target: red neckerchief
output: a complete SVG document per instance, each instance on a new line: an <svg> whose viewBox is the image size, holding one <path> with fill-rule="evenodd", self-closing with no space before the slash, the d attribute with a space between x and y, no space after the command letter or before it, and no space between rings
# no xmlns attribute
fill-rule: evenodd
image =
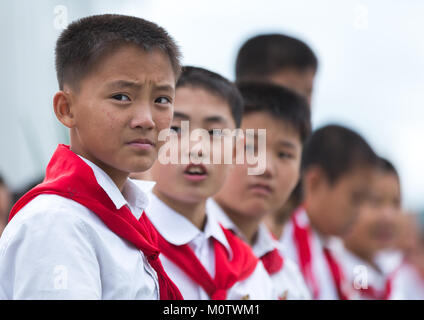
<svg viewBox="0 0 424 320"><path fill-rule="evenodd" d="M156 271L158 278L160 294L160 299L165 300L181 300L182 296L179 290L165 272L159 258L159 250L157 247L157 232L151 227L143 211L142 218L138 221L126 205L117 210L114 204L107 194L98 183L92 169L80 157L70 150L69 146L59 145L52 157L47 167L44 181L24 195L14 206L10 214L9 221L29 202L40 194L55 194L70 199L79 203L95 213L109 228L112 231L122 238L130 242L143 252L152 268Z"/></svg>
<svg viewBox="0 0 424 320"><path fill-rule="evenodd" d="M272 275L278 272L283 268L284 264L284 259L277 248L274 248L274 250L268 252L261 256L260 258L265 268L269 275ZM277 239L276 238L269 230L269 233L272 237L275 241Z"/></svg>
<svg viewBox="0 0 424 320"><path fill-rule="evenodd" d="M260 258L265 268L269 275L272 275L278 272L282 269L284 264L284 260L279 251L276 247L274 250L268 252L262 256Z"/></svg>
<svg viewBox="0 0 424 320"><path fill-rule="evenodd" d="M383 290L378 290L376 289L372 286L367 285L369 286L366 288L361 288L360 291L361 296L362 296L369 299L378 300L389 300L391 296L393 285L394 278L396 277L397 273L400 269L402 266L402 262L397 268L390 273L387 278Z"/></svg>
<svg viewBox="0 0 424 320"><path fill-rule="evenodd" d="M293 239L297 250L297 254L300 268L306 283L311 291L313 299L318 299L319 295L319 288L318 283L313 272L312 265L312 257L310 239L310 226L300 226L298 219L304 210L303 205L296 210L291 219L293 227Z"/></svg>
<svg viewBox="0 0 424 320"><path fill-rule="evenodd" d="M203 288L212 300L225 300L227 296L227 290L231 288L236 282L241 281L247 278L252 274L256 267L258 260L254 255L250 247L230 231L221 226L224 233L231 248L233 257L230 261L226 248L217 240L213 239L215 259L215 278L213 279L194 253L188 244L178 246L170 243L158 232L158 242L161 252L188 275L193 281Z"/></svg>
<svg viewBox="0 0 424 320"><path fill-rule="evenodd" d="M329 266L332 277L337 290L338 295L340 300L349 300L349 295L346 289L347 289L347 284L346 279L341 267L340 266L331 253L331 251L327 248L323 249L326 260Z"/></svg>
<svg viewBox="0 0 424 320"><path fill-rule="evenodd" d="M304 206L300 206L295 212L291 219L293 226L293 235L298 257L300 268L306 282L312 293L313 299L318 299L320 290L313 270L311 244L311 228L309 224L306 226L301 226L299 223L299 218L301 214L306 214L305 211ZM340 300L348 300L350 295L347 293L346 286L347 283L341 268L328 249L324 249L323 253L329 266L330 272L337 290L338 294Z"/></svg>

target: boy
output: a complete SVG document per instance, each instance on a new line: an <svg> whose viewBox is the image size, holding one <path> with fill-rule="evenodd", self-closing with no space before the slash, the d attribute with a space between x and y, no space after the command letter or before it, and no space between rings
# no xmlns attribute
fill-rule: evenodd
<svg viewBox="0 0 424 320"><path fill-rule="evenodd" d="M60 91L55 94L53 101L55 114L61 123L70 129L70 146L59 145L48 165L45 180L21 198L11 211L9 223L0 239L0 299L159 299L182 299L180 292L166 274L158 258L159 252L155 244L156 234L143 213L146 206L146 195L127 179L129 173L147 170L154 162L162 142L157 140L159 131L168 128L172 118L175 84L180 71L179 50L165 30L155 24L139 18L119 15L100 15L83 18L71 24L61 34L56 45L56 68Z"/></svg>
<svg viewBox="0 0 424 320"><path fill-rule="evenodd" d="M314 52L307 44L300 40L283 34L262 34L249 39L243 44L238 53L236 61L236 78L238 82L249 81L258 81L271 83L291 89L302 95L307 99L309 106L311 105L314 81L318 67L318 60ZM277 209L273 214L267 216L265 222L277 238L281 239L285 225L295 210L301 204L302 193L301 186L299 183L282 207Z"/></svg>
<svg viewBox="0 0 424 320"><path fill-rule="evenodd" d="M178 143L178 158L186 156L188 161L164 164L158 161L152 166L151 173L156 184L152 192L147 214L159 234L160 248L162 252L161 259L165 269L176 283L185 299L269 299L274 298L271 281L263 266L253 254L249 247L230 231L222 228L213 215L206 210L206 200L216 193L222 185L227 174L228 164L224 164L222 149L223 143L219 145L214 138L227 135L225 129L233 130L239 127L243 108L242 100L236 86L217 74L201 68L185 67L177 84L174 116L171 128L172 134ZM202 141L199 149L194 148L199 144L190 138L190 143L184 144L184 140L197 132L205 132L207 141ZM220 163L212 162L218 152L221 152ZM210 141L212 145L209 151L205 144ZM189 128L184 128L187 120ZM232 149L228 150L232 155Z"/></svg>
<svg viewBox="0 0 424 320"><path fill-rule="evenodd" d="M287 249L287 254L299 264L301 271L314 299L351 299L351 292L337 260L328 247L331 236L343 236L352 225L359 211L359 207L363 202L368 194L370 178L373 172L377 157L371 148L363 138L351 130L337 125L329 125L315 131L305 144L302 156L302 182L304 189L304 206L294 214L283 235L283 242Z"/></svg>
<svg viewBox="0 0 424 320"><path fill-rule="evenodd" d="M397 265L386 265L379 263L376 258L383 250L391 248L395 239L397 231L397 216L401 214L401 201L400 182L396 170L388 160L380 158L378 166L372 180L372 189L369 199L361 206L357 220L350 231L343 239L344 248L340 252L340 260L342 263L343 270L353 288L359 291L359 298L364 299L390 299L394 293L393 282ZM367 278L362 279L357 275L361 270L366 272ZM366 280L366 284L362 283L360 280Z"/></svg>
<svg viewBox="0 0 424 320"><path fill-rule="evenodd" d="M253 81L269 82L289 88L304 96L310 105L312 96L314 79L318 68L318 61L316 55L307 44L300 40L281 34L263 34L251 38L245 42L239 50L236 61L236 82Z"/></svg>
<svg viewBox="0 0 424 320"><path fill-rule="evenodd" d="M261 155L262 150L257 149L246 140L246 149L254 148L259 157L266 157L266 166L264 172L259 175L248 175L248 169L250 165L247 160L242 164L236 164L230 171L224 185L208 205L210 209L225 227L232 230L248 243L252 248L256 256L262 260L273 282L274 289L280 299L309 299L310 295L299 270L295 263L283 256L281 246L263 223L263 218L272 213L286 201L299 179L302 145L310 131L310 113L305 99L290 90L279 86L263 83L245 83L238 86L243 97L245 110L241 126L243 130L252 129L256 130L261 129L266 129L266 148Z"/></svg>

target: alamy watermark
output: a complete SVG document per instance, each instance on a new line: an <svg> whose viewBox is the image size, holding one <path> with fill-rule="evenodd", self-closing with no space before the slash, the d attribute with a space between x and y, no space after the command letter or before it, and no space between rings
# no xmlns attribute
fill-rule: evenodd
<svg viewBox="0 0 424 320"><path fill-rule="evenodd" d="M179 134L171 129L167 129L163 130L159 133L158 140L165 142L159 151L158 160L161 164L187 164L191 163L196 164L247 164L248 175L259 175L264 173L266 168L266 129L236 129L232 130L228 129L213 129L212 132L202 128L194 129L190 131L189 125L189 121L182 121Z"/></svg>

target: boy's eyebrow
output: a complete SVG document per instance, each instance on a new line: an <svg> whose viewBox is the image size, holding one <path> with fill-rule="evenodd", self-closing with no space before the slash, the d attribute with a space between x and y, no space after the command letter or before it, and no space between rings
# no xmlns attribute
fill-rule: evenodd
<svg viewBox="0 0 424 320"><path fill-rule="evenodd" d="M280 140L278 143L284 147L286 147L292 149L296 149L295 143L294 145L292 142L285 140Z"/></svg>
<svg viewBox="0 0 424 320"><path fill-rule="evenodd" d="M217 122L225 124L227 123L227 120L224 118L220 116L211 116L204 119L204 122L209 123L213 123Z"/></svg>
<svg viewBox="0 0 424 320"><path fill-rule="evenodd" d="M174 113L173 117L176 118L180 118L184 120L189 120L190 118L189 116L183 113L176 111L174 111Z"/></svg>
<svg viewBox="0 0 424 320"><path fill-rule="evenodd" d="M118 89L125 88L140 89L142 86L142 84L133 81L125 80L119 80L115 81L113 81L107 84L108 88L120 88ZM155 88L156 90L165 91L172 91L172 93L175 89L172 85L166 84L156 85Z"/></svg>
<svg viewBox="0 0 424 320"><path fill-rule="evenodd" d="M167 84L162 84L164 85L159 85L155 86L156 91L157 90L164 91L175 91L175 87L171 85Z"/></svg>

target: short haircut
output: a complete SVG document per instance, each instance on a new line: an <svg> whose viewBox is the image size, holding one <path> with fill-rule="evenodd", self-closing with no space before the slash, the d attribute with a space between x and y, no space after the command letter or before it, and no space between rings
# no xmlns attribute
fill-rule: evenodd
<svg viewBox="0 0 424 320"><path fill-rule="evenodd" d="M282 70L293 68L300 71L304 71L310 68L316 71L318 67L318 60L316 56L309 46L303 42L292 37L280 34L262 34L249 39L243 44L238 53L236 61L236 77L237 81L241 81L269 77Z"/></svg>
<svg viewBox="0 0 424 320"><path fill-rule="evenodd" d="M393 164L387 159L382 157L379 157L378 160L378 169L384 173L394 174L395 176L399 178L398 172L397 171Z"/></svg>
<svg viewBox="0 0 424 320"><path fill-rule="evenodd" d="M76 85L82 78L90 72L104 55L111 52L124 45L133 44L148 52L154 49L159 49L169 57L174 72L177 79L180 72L180 53L179 49L173 40L164 29L153 23L140 18L130 16L111 14L104 14L85 17L72 23L62 32L57 41L55 50L56 58L56 70L59 87L62 91L65 83Z"/></svg>
<svg viewBox="0 0 424 320"><path fill-rule="evenodd" d="M290 125L298 132L302 144L310 134L311 130L311 119L310 110L306 99L293 91L284 87L268 83L250 82L242 82L237 84L243 98L245 111L244 115L254 112L263 112L267 113L277 120L281 120Z"/></svg>
<svg viewBox="0 0 424 320"><path fill-rule="evenodd" d="M303 172L312 166L317 166L323 170L330 183L334 183L340 178L354 169L360 167L376 167L378 164L378 157L368 143L359 134L348 128L338 125L328 125L315 131L308 139L303 150L301 167Z"/></svg>
<svg viewBox="0 0 424 320"><path fill-rule="evenodd" d="M1 174L0 175L0 186L5 185L6 185L4 180Z"/></svg>
<svg viewBox="0 0 424 320"><path fill-rule="evenodd" d="M243 100L235 84L222 76L214 72L198 67L188 66L184 66L179 79L176 84L177 89L181 87L187 87L200 88L216 96L221 98L228 103L229 107L237 128L240 127L242 115L243 115Z"/></svg>

